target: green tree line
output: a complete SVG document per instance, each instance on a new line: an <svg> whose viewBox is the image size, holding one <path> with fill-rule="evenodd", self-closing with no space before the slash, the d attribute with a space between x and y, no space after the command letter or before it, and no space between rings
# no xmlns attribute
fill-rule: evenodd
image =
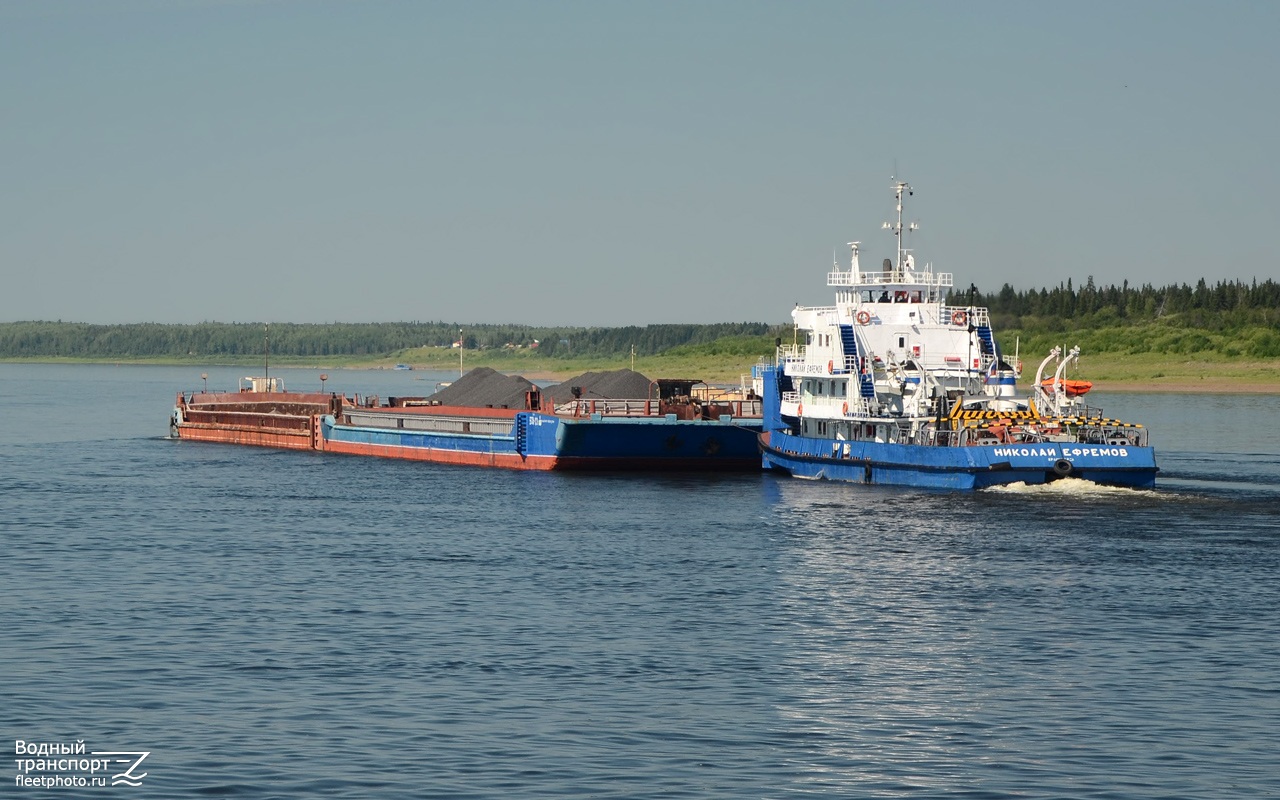
<svg viewBox="0 0 1280 800"><path fill-rule="evenodd" d="M953 291L950 300L956 304L984 306L1006 327L1023 327L1025 317L1033 321L1055 319L1087 327L1094 323L1154 321L1166 317L1175 318L1185 326L1223 330L1242 325L1280 325L1280 284L1269 279L1263 282L1222 281L1211 287L1202 277L1195 287L1186 284L1155 287L1149 284L1133 287L1126 281L1119 285L1097 286L1090 275L1083 287L1075 290L1070 279L1056 287L1017 291L1007 283L995 294L986 294L973 287L965 291Z"/></svg>
<svg viewBox="0 0 1280 800"><path fill-rule="evenodd" d="M1227 357L1280 358L1280 283L1269 279L1262 282L1220 281L1212 286L1203 278L1196 285L1178 284L1160 287L1128 284L1098 286L1091 275L1083 287L1074 288L1070 280L1056 287L1018 291L1006 283L996 294L983 293L975 287L951 293L950 303L988 307L996 331L1006 351L1015 338L1035 351L1062 342L1066 333L1087 352L1214 354Z"/></svg>
<svg viewBox="0 0 1280 800"><path fill-rule="evenodd" d="M633 346L638 357L691 348L711 352L753 348L770 349L773 337L791 338L790 326L751 322L610 327L553 327L432 322L298 324L294 323L96 324L66 322L31 321L0 323L0 358L80 358L91 359L252 357L262 355L268 346L272 354L289 357L373 357L421 347L449 347L461 337L467 350L538 347L540 355L556 358L627 356ZM1025 348L1041 349L1062 341L1065 334L1088 351L1187 353L1213 352L1228 357L1280 358L1280 284L1275 281L1220 281L1212 286L1203 278L1195 285L1097 285L1091 275L1082 287L1075 288L1070 280L1051 288L1017 290L1006 283L998 292L984 293L975 286L951 292L950 304L988 307L996 333L1007 351L1017 338Z"/></svg>
<svg viewBox="0 0 1280 800"><path fill-rule="evenodd" d="M460 336L467 349L529 348L536 343L540 355L555 357L628 355L634 345L637 355L651 355L684 345L706 344L725 337L768 335L772 327L762 323L672 324L610 328L594 327L542 327L487 324L464 325L440 322L299 324L289 323L232 323L166 324L150 323L105 325L65 322L31 321L0 323L0 358L113 358L254 356L269 351L273 355L305 357L383 355L418 347L450 347Z"/></svg>

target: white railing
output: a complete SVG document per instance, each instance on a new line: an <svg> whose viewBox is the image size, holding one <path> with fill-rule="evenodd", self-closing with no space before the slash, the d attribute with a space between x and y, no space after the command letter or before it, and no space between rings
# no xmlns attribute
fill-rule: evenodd
<svg viewBox="0 0 1280 800"><path fill-rule="evenodd" d="M807 345L794 344L792 345L780 345L777 349L777 357L779 362L802 362L806 359Z"/></svg>
<svg viewBox="0 0 1280 800"><path fill-rule="evenodd" d="M910 303L911 311L919 314L919 322L927 324L955 325L959 319L964 321L960 324L990 327L990 318L988 308L971 308L967 306L958 306L938 305L927 303ZM856 306L855 317L857 312L866 311L873 319L878 317L878 310L885 304L875 303L863 303ZM963 317L955 317L958 312ZM847 319L843 324L848 324Z"/></svg>
<svg viewBox="0 0 1280 800"><path fill-rule="evenodd" d="M941 306L941 319L937 321L942 324L955 323L957 313L964 315L965 322L981 327L990 327L990 319L988 309L984 308L972 308L964 306L945 306Z"/></svg>
<svg viewBox="0 0 1280 800"><path fill-rule="evenodd" d="M865 272L867 271L843 271L839 270L828 273L828 286L884 285L924 285L934 287L950 287L954 285L952 273L934 273L928 269L921 271L916 270Z"/></svg>
<svg viewBox="0 0 1280 800"><path fill-rule="evenodd" d="M870 409L865 399L855 395L846 397L814 396L802 397L796 392L786 392L781 395L782 403L803 403L804 414L805 418L828 419L849 419L869 416Z"/></svg>
<svg viewBox="0 0 1280 800"><path fill-rule="evenodd" d="M836 306L820 306L816 307L796 306L793 312L810 312L820 317L826 315L835 315L839 312Z"/></svg>
<svg viewBox="0 0 1280 800"><path fill-rule="evenodd" d="M598 399L583 399L566 402L555 406L552 412L558 415L573 416L588 416L596 413L606 416L654 416L659 414L659 400L623 399Z"/></svg>
<svg viewBox="0 0 1280 800"><path fill-rule="evenodd" d="M611 399L597 398L575 400L556 405L550 412L560 416L577 417L589 417L595 415L606 417L655 417L663 414L661 401L654 399ZM699 419L698 414L713 414L727 411L728 415L737 418L759 417L762 412L762 401L758 399L722 399L711 399L693 403L694 417Z"/></svg>

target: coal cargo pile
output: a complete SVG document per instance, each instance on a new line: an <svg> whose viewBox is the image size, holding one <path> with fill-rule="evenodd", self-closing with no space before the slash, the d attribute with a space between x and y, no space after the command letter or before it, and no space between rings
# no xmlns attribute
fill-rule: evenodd
<svg viewBox="0 0 1280 800"><path fill-rule="evenodd" d="M574 400L573 387L581 387L581 399L647 399L650 395L652 381L640 373L627 369L606 372L588 372L566 380L554 386L548 387L543 390L544 397L550 397L557 405Z"/></svg>
<svg viewBox="0 0 1280 800"><path fill-rule="evenodd" d="M430 402L441 405L525 409L527 401L527 394L535 385L521 376L508 376L487 367L480 367L470 371L449 386L427 398Z"/></svg>

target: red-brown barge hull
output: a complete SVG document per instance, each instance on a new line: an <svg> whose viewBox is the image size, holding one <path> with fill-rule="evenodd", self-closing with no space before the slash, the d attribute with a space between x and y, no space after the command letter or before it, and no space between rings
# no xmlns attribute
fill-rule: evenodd
<svg viewBox="0 0 1280 800"><path fill-rule="evenodd" d="M173 433L178 439L301 450L318 449L319 428L315 421L321 415L338 412L346 400L338 395L315 393L243 392L193 393L189 398L180 393L171 426Z"/></svg>
<svg viewBox="0 0 1280 800"><path fill-rule="evenodd" d="M185 440L301 450L317 449L311 430L285 430L222 425L216 424L181 423L176 426L178 438Z"/></svg>

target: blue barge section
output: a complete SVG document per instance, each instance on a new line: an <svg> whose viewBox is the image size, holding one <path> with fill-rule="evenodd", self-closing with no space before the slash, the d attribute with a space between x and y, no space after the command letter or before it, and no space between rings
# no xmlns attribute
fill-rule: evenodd
<svg viewBox="0 0 1280 800"><path fill-rule="evenodd" d="M610 416L600 412L577 418L530 411L431 406L419 408L348 408L340 418L328 414L319 420L318 449L328 452L409 459L443 463L528 470L754 470L759 468L757 437L761 429L760 419L740 419L725 414L714 420L682 420L675 414L648 416Z"/></svg>

